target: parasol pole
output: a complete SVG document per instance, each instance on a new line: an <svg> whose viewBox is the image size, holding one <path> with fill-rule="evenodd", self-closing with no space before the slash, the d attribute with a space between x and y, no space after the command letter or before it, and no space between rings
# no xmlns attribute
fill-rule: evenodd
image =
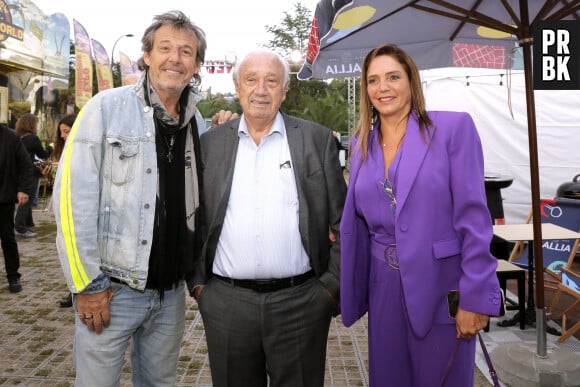
<svg viewBox="0 0 580 387"><path fill-rule="evenodd" d="M532 36L530 25L527 0L519 0L521 25L519 35L519 43L523 50L524 71L529 143L529 151L531 183L533 232L534 236L533 243L533 249L535 270L536 290L536 314L537 350L536 355L541 358L547 358L546 344L547 340L546 333L546 315L544 297L544 278L541 223L540 203L539 174L537 140L535 106L531 50Z"/></svg>

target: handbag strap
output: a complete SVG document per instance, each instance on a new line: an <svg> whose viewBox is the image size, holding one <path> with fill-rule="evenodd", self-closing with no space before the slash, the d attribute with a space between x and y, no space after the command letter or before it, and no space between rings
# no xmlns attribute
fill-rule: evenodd
<svg viewBox="0 0 580 387"><path fill-rule="evenodd" d="M481 335L479 332L477 334L480 345L489 370L489 373L493 381L493 387L500 387L499 381L494 367ZM445 382L450 371L453 365L455 357L462 339L458 338L454 349L451 355L445 370L441 383L441 387L445 386Z"/></svg>
<svg viewBox="0 0 580 387"><path fill-rule="evenodd" d="M500 386L496 371L494 367L489 354L486 347L482 337L480 333L479 332L477 333L481 348L485 358L489 371L489 373L492 378L494 387L498 387Z"/></svg>

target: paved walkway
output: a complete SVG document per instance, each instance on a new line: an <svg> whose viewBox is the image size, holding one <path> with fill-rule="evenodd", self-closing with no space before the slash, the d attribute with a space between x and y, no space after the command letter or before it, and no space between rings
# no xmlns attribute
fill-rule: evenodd
<svg viewBox="0 0 580 387"><path fill-rule="evenodd" d="M32 239L19 239L23 292L14 295L8 292L3 265L0 270L0 386L73 386L74 370L72 364L72 338L74 327L74 313L72 308L60 309L56 303L68 292L64 282L54 243L55 227L52 215L47 212L35 211L34 216L39 237ZM326 387L368 386L367 369L367 332L366 321L362 320L349 329L345 328L339 318L333 320L330 330L326 374ZM212 386L202 321L194 301L188 297L186 316L186 329L179 360L177 386ZM493 328L485 338L491 345L498 340L506 340L506 333L511 340L523 340L521 332L510 333L506 328ZM474 387L486 387L491 385L478 369ZM122 381L122 386L130 386L130 363L126 361ZM535 337L531 328L526 331L531 339ZM494 332L499 332L499 339L495 339Z"/></svg>
<svg viewBox="0 0 580 387"><path fill-rule="evenodd" d="M34 211L34 216L38 237L33 239L18 239L20 254L23 291L17 294L9 294L3 264L0 270L0 386L73 386L74 372L72 362L72 339L74 328L74 312L72 308L60 309L56 303L67 293L56 252L54 219L50 212ZM366 357L366 328L364 321L350 329L344 328L339 320L333 320L328 346L327 387L367 386ZM211 379L202 320L195 302L188 296L186 315L186 328L180 356L177 386L211 386ZM122 381L122 386L130 386L130 363L126 361Z"/></svg>

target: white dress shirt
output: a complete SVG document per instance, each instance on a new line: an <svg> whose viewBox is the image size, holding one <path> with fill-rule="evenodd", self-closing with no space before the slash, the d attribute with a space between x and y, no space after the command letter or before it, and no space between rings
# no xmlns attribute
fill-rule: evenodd
<svg viewBox="0 0 580 387"><path fill-rule="evenodd" d="M239 279L268 279L289 277L305 273L310 269L309 259L303 247L299 230L299 205L294 172L283 119L279 112L270 132L262 138L258 146L249 134L243 114L238 131L240 140L236 156L232 186L223 226L217 247L213 268L213 272L224 277Z"/></svg>

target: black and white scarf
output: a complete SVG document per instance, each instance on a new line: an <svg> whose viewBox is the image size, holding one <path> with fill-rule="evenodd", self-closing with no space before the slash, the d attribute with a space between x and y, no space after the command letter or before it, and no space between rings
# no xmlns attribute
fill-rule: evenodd
<svg viewBox="0 0 580 387"><path fill-rule="evenodd" d="M177 117L172 117L165 108L146 78L144 84L145 101L153 107L156 132L156 144L158 171L157 198L155 209L155 222L146 288L156 289L161 292L175 288L193 269L193 260L195 245L194 236L197 210L199 206L199 186L195 153L194 138L198 141L194 96L189 86L184 89L179 102L179 113ZM169 150L174 155L171 161L167 156ZM169 141L174 142L170 150Z"/></svg>

